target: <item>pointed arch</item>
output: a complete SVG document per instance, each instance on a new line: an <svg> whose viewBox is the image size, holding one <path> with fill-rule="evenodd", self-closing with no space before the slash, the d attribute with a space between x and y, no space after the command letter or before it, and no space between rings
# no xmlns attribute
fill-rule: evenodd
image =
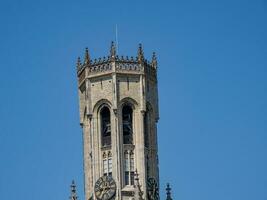
<svg viewBox="0 0 267 200"><path fill-rule="evenodd" d="M93 108L94 118L97 119L97 122L100 138L101 147L111 147L111 107L111 103L106 99L102 99L95 103L95 104Z"/></svg>
<svg viewBox="0 0 267 200"><path fill-rule="evenodd" d="M133 144L133 136L134 130L133 132L134 126L133 127L134 121L134 110L138 107L138 103L133 99L129 97L125 97L127 98L122 99L119 104L120 111L122 118L122 126L123 140L123 144Z"/></svg>
<svg viewBox="0 0 267 200"><path fill-rule="evenodd" d="M101 107L100 114L100 123L101 139L101 143L102 147L111 146L111 124L110 109L105 105Z"/></svg>
<svg viewBox="0 0 267 200"><path fill-rule="evenodd" d="M120 100L119 107L122 108L123 108L124 104L125 106L126 104L131 106L134 111L138 106L139 106L136 100L133 99L129 97L125 97L127 98L122 98L124 99Z"/></svg>
<svg viewBox="0 0 267 200"><path fill-rule="evenodd" d="M95 114L99 113L99 111L102 107L106 105L109 109L111 108L111 104L109 100L105 99L102 99L98 101L94 104L93 109L93 113Z"/></svg>

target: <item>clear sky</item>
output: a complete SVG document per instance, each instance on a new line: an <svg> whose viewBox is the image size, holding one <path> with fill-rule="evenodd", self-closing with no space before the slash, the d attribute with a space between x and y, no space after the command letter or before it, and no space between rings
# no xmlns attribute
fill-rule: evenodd
<svg viewBox="0 0 267 200"><path fill-rule="evenodd" d="M83 55L85 47L89 47L92 58L108 55L111 40L115 40L115 24L118 24L119 51L120 55L136 55L139 41L143 43L146 57L151 58L152 52L157 51L159 66L160 121L158 125L161 192L162 200L165 194L164 189L166 182L170 182L173 189L173 199L181 200L267 200L267 16L267 0L212 0L140 1L111 1L67 0L63 1L47 0L1 0L0 5L0 187L1 199L12 200L22 199L33 200L67 200L69 195L69 186L72 179L76 179L80 199L83 199L82 135L79 125L77 85L75 68L76 58Z"/></svg>

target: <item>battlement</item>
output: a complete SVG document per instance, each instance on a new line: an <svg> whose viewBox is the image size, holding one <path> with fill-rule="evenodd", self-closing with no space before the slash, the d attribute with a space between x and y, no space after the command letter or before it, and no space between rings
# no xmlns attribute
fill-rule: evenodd
<svg viewBox="0 0 267 200"><path fill-rule="evenodd" d="M120 56L116 55L116 47L112 41L110 51L110 55L106 57L102 57L97 59L91 60L88 49L87 47L85 51L84 61L82 64L79 56L77 62L77 75L79 78L79 83L87 76L95 76L113 72L124 73L136 73L140 74L141 73L153 76L155 79L157 75L157 60L154 52L150 63L147 59L144 59L144 55L141 43L140 45L139 43L138 54L136 57Z"/></svg>

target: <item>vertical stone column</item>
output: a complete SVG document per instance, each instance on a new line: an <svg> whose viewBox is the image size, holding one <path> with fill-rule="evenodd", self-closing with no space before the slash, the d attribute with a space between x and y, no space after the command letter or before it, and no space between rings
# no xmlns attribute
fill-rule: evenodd
<svg viewBox="0 0 267 200"><path fill-rule="evenodd" d="M112 116L112 160L113 170L112 175L115 180L117 185L116 200L118 200L122 197L120 197L122 185L121 176L121 156L120 152L121 152L120 138L120 134L119 127L120 129L119 122L118 103L119 96L118 91L118 87L116 71L116 65L115 61L113 62L112 63L112 72L113 70L112 77L112 85L113 97L112 108L113 112L111 112Z"/></svg>
<svg viewBox="0 0 267 200"><path fill-rule="evenodd" d="M92 106L91 95L92 97L91 92L91 82L89 78L87 78L86 81L86 92L85 96L86 102L86 106L87 110L86 111L87 115L91 116L92 114ZM88 71L86 68L86 72Z"/></svg>
<svg viewBox="0 0 267 200"><path fill-rule="evenodd" d="M120 197L122 185L121 176L121 156L120 152L121 152L120 140L119 121L119 117L118 110L114 108L112 116L113 120L112 121L113 125L112 132L112 148L113 170L112 175L115 181L116 181L117 187L116 200L118 200L122 197Z"/></svg>
<svg viewBox="0 0 267 200"><path fill-rule="evenodd" d="M92 139L92 154L93 174L92 180L94 184L101 175L100 171L101 169L101 159L102 159L100 146L101 146L100 138L99 121L99 117L97 112L96 111L93 115L91 125L92 135L91 133Z"/></svg>
<svg viewBox="0 0 267 200"><path fill-rule="evenodd" d="M92 188L91 175L92 171L91 167L92 163L91 157L90 157L92 149L90 143L90 119L89 121L85 115L85 117L84 122L82 126L83 130L83 145L84 167L84 188L85 198L88 200L92 192Z"/></svg>
<svg viewBox="0 0 267 200"><path fill-rule="evenodd" d="M138 139L136 145L136 153L137 151L136 159L137 157L136 161L138 164L138 172L140 180L140 182L143 191L146 191L146 164L145 159L146 161L145 154L144 136L144 119L145 111L141 110L138 117L139 130L137 134L138 134Z"/></svg>
<svg viewBox="0 0 267 200"><path fill-rule="evenodd" d="M138 135L139 135L138 139L139 139L137 144L138 150L138 155L139 167L138 172L140 176L140 180L142 187L143 191L146 191L146 161L145 150L144 131L145 133L144 121L146 109L146 80L144 75L142 74L140 74L140 99L141 104L140 107L140 111L139 116L138 123L140 127L140 131ZM146 193L143 194L146 196Z"/></svg>
<svg viewBox="0 0 267 200"><path fill-rule="evenodd" d="M154 177L157 181L158 183L158 178L159 174L158 169L158 156L157 139L157 126L155 121L154 116L152 116L151 121L151 126L150 124L151 130L151 155L151 173L152 177Z"/></svg>
<svg viewBox="0 0 267 200"><path fill-rule="evenodd" d="M158 150L158 145L157 130L157 122L156 120L154 124L155 128L154 126L155 136L155 173L156 171L155 176L155 177L157 180L159 186L159 165Z"/></svg>

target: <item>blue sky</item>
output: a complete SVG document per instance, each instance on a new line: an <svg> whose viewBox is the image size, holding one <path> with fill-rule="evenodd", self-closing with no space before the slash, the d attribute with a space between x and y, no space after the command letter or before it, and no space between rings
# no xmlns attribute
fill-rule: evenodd
<svg viewBox="0 0 267 200"><path fill-rule="evenodd" d="M153 51L157 51L159 67L160 120L158 125L161 193L163 199L165 183L170 182L173 189L173 198L181 200L267 200L267 79L267 0L249 0L199 1L195 0L181 1L93 1L85 0L71 1L1 0L0 5L0 139L0 189L1 199L15 200L19 199L38 200L51 200L68 199L71 180L76 179L80 199L83 199L82 137L79 125L77 85L75 69L76 58L83 55L85 47L89 47L92 58L108 54L111 40L115 40L115 24L118 24L119 51L120 55L136 55L138 43L143 42L146 57L150 58Z"/></svg>

